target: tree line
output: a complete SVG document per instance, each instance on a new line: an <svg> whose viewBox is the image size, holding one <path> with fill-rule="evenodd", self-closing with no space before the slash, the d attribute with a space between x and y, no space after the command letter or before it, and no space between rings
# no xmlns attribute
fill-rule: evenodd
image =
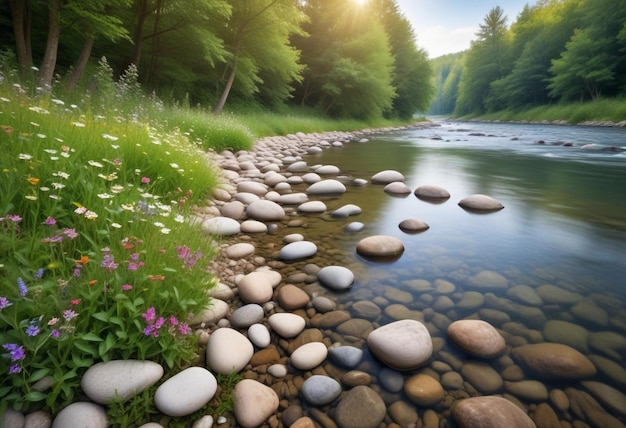
<svg viewBox="0 0 626 428"><path fill-rule="evenodd" d="M395 0L370 0L366 2L324 0L0 0L0 70L17 69L23 79L32 79L43 90L61 84L70 90L98 90L93 79L97 65L104 58L118 76L130 67L136 67L142 87L167 101L185 100L194 105L210 106L217 115L227 106L254 103L271 109L290 104L314 108L330 115L363 119L382 116L406 119L428 108L434 92L431 69L426 53L416 45L414 30L399 10Z"/></svg>
<svg viewBox="0 0 626 428"><path fill-rule="evenodd" d="M437 90L431 109L434 114L474 115L508 109L521 109L553 103L592 100L602 97L622 97L626 95L626 2L622 0L539 0L533 5L526 5L509 28L503 9L496 6L486 15L469 50L458 54L444 56L432 61Z"/></svg>

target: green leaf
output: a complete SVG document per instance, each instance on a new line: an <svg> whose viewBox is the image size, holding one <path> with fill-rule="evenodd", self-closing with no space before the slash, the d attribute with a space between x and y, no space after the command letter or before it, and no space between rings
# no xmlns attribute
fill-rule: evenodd
<svg viewBox="0 0 626 428"><path fill-rule="evenodd" d="M104 322L109 322L110 314L107 312L100 312L92 314L92 317Z"/></svg>
<svg viewBox="0 0 626 428"><path fill-rule="evenodd" d="M46 399L47 396L48 395L38 391L33 391L26 394L25 399L30 402L36 402L41 401Z"/></svg>
<svg viewBox="0 0 626 428"><path fill-rule="evenodd" d="M120 327L124 327L124 323L120 318L113 316L111 316L109 320L110 323L120 326Z"/></svg>
<svg viewBox="0 0 626 428"><path fill-rule="evenodd" d="M116 299L114 300L124 300L124 301L129 299L127 295L120 293L118 294L116 294L114 298Z"/></svg>
<svg viewBox="0 0 626 428"><path fill-rule="evenodd" d="M41 368L33 373L28 379L28 383L29 382L33 383L41 379L46 376L50 373L50 369L46 368Z"/></svg>
<svg viewBox="0 0 626 428"><path fill-rule="evenodd" d="M179 271L173 268L167 267L166 267L162 269L166 272L175 273Z"/></svg>
<svg viewBox="0 0 626 428"><path fill-rule="evenodd" d="M90 355L94 356L94 357L98 355L96 348L91 346L86 343L80 341L76 341L78 342L75 342L75 347L81 351L82 351Z"/></svg>
<svg viewBox="0 0 626 428"><path fill-rule="evenodd" d="M103 339L95 334L93 333L86 333L82 335L79 338L87 341L94 341L99 342L103 341Z"/></svg>
<svg viewBox="0 0 626 428"><path fill-rule="evenodd" d="M128 336L126 332L124 331L116 331L115 334L119 339L123 339L123 340L128 338Z"/></svg>

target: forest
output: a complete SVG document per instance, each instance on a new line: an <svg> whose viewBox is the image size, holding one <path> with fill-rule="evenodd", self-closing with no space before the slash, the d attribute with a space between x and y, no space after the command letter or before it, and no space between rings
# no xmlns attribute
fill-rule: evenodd
<svg viewBox="0 0 626 428"><path fill-rule="evenodd" d="M504 10L495 6L485 17L469 50L456 54L443 56L432 61L433 71L437 91L429 113L436 114L453 114L457 116L477 116L496 111L526 109L538 106L604 99L623 99L626 94L626 2L611 0L540 0L532 5L527 5L510 26Z"/></svg>
<svg viewBox="0 0 626 428"><path fill-rule="evenodd" d="M41 90L65 90L88 94L97 89L98 64L108 66L116 76L132 71L137 74L142 88L165 102L182 103L212 110L215 114L252 105L270 109L279 109L286 105L310 108L318 114L361 119L376 117L408 119L416 112L427 110L434 93L431 69L426 53L416 45L414 30L399 10L395 0L372 0L368 2L322 0L1 0L0 8L0 71L8 77L14 71L23 82L30 82Z"/></svg>

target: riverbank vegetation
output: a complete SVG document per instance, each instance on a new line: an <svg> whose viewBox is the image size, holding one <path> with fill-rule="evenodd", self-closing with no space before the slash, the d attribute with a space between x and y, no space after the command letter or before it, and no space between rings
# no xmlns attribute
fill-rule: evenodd
<svg viewBox="0 0 626 428"><path fill-rule="evenodd" d="M574 123L587 120L611 120L617 122L625 120L624 109L626 102L626 11L626 3L607 0L549 0L526 6L509 27L503 8L496 7L487 14L469 50L459 54L444 56L433 61L437 92L431 108L432 114L451 114L464 117L486 117L507 120L566 120Z"/></svg>

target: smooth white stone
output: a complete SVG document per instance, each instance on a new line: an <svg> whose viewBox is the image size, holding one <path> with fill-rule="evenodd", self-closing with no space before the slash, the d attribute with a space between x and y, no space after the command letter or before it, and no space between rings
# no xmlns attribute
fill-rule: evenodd
<svg viewBox="0 0 626 428"><path fill-rule="evenodd" d="M230 259L237 260L248 256L254 253L255 249L254 245L247 243L236 243L226 248L225 252L226 256Z"/></svg>
<svg viewBox="0 0 626 428"><path fill-rule="evenodd" d="M266 348L271 342L271 336L269 331L265 325L261 324L252 324L248 329L248 338L253 344L259 348Z"/></svg>
<svg viewBox="0 0 626 428"><path fill-rule="evenodd" d="M217 381L214 375L209 371L201 367L194 366L188 368L173 376L158 387L154 397L154 401L157 409L168 416L179 417L188 415L197 411L207 404L213 397L217 390Z"/></svg>
<svg viewBox="0 0 626 428"><path fill-rule="evenodd" d="M346 188L344 184L337 180L331 179L327 179L311 184L306 190L307 195L333 194L341 194L346 192Z"/></svg>
<svg viewBox="0 0 626 428"><path fill-rule="evenodd" d="M268 228L266 224L256 220L245 220L241 225L241 231L245 233L263 233L267 232Z"/></svg>
<svg viewBox="0 0 626 428"><path fill-rule="evenodd" d="M285 377L288 373L288 369L286 365L282 364L274 364L267 368L268 373L273 376L277 378L281 378Z"/></svg>
<svg viewBox="0 0 626 428"><path fill-rule="evenodd" d="M298 211L304 213L321 213L326 211L327 207L325 203L321 201L310 201L302 204L298 206Z"/></svg>
<svg viewBox="0 0 626 428"><path fill-rule="evenodd" d="M385 170L377 173L373 176L371 178L372 183L381 184L388 184L392 182L405 182L405 177L400 172L393 170Z"/></svg>
<svg viewBox="0 0 626 428"><path fill-rule="evenodd" d="M264 421L278 410L279 400L278 396L274 390L257 381L250 379L245 379L237 383L233 391L234 409L235 417L240 426L244 428L255 428L263 425Z"/></svg>
<svg viewBox="0 0 626 428"><path fill-rule="evenodd" d="M340 266L328 266L321 269L318 273L318 280L325 286L334 290L345 290L351 287L355 278L353 273L350 269Z"/></svg>
<svg viewBox="0 0 626 428"><path fill-rule="evenodd" d="M109 426L106 410L101 406L97 404L89 402L75 402L61 410L52 423L52 428L81 428L85 427L94 428L105 428Z"/></svg>
<svg viewBox="0 0 626 428"><path fill-rule="evenodd" d="M288 244L282 248L279 252L279 259L288 261L310 257L316 254L317 250L317 246L313 242L307 241L300 241Z"/></svg>
<svg viewBox="0 0 626 428"><path fill-rule="evenodd" d="M290 313L275 313L268 318L268 322L272 330L284 338L289 338L297 336L306 326L306 321L301 316Z"/></svg>
<svg viewBox="0 0 626 428"><path fill-rule="evenodd" d="M117 400L126 401L157 382L163 375L164 371L162 366L154 362L133 360L116 360L97 363L86 371L81 380L81 388L93 402L105 405Z"/></svg>
<svg viewBox="0 0 626 428"><path fill-rule="evenodd" d="M246 209L246 213L249 218L258 220L263 221L278 221L283 219L286 215L284 209L280 205L275 202L267 200L260 200L251 203Z"/></svg>
<svg viewBox="0 0 626 428"><path fill-rule="evenodd" d="M328 353L326 345L321 342L310 342L299 347L290 355L290 360L293 366L301 370L310 370L318 366L325 360Z"/></svg>
<svg viewBox="0 0 626 428"><path fill-rule="evenodd" d="M432 340L427 328L421 323L415 320L400 320L380 327L371 332L367 339L368 346L373 355L390 367L400 370L409 370L417 368L423 365L431 358L433 350Z"/></svg>
<svg viewBox="0 0 626 428"><path fill-rule="evenodd" d="M330 213L334 217L346 217L361 214L362 210L359 206L352 204L347 204Z"/></svg>
<svg viewBox="0 0 626 428"><path fill-rule="evenodd" d="M241 371L249 362L254 352L254 348L251 342L244 335L233 329L229 328L219 328L210 335L207 345L206 352L206 361L208 366L217 373L224 374Z"/></svg>
<svg viewBox="0 0 626 428"><path fill-rule="evenodd" d="M203 231L211 234L224 236L233 235L240 233L240 223L236 220L231 218L225 217L215 217L207 219L203 222L201 227Z"/></svg>

